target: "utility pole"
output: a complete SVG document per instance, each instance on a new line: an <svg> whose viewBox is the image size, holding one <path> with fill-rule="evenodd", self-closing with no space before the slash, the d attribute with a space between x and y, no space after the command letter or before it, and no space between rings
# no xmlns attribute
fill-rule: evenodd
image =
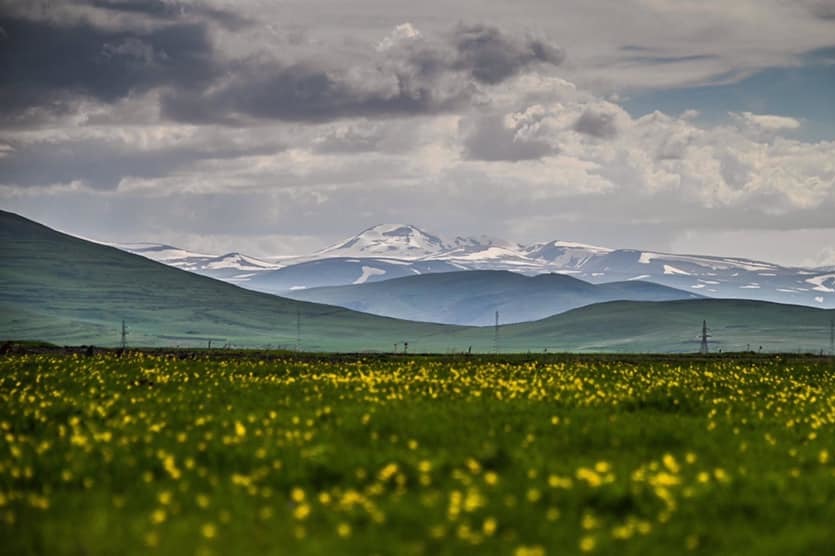
<svg viewBox="0 0 835 556"><path fill-rule="evenodd" d="M408 342L406 341L404 341L403 345L404 345L403 349L403 353L405 356L408 352Z"/></svg>
<svg viewBox="0 0 835 556"><path fill-rule="evenodd" d="M301 313L300 308L297 308L297 312L296 333L297 331L296 340L296 350L298 353L301 349Z"/></svg>
<svg viewBox="0 0 835 556"><path fill-rule="evenodd" d="M499 313L497 310L495 313L494 340L494 353L498 354L499 350Z"/></svg>
<svg viewBox="0 0 835 556"><path fill-rule="evenodd" d="M703 323L701 338L700 354L709 354L709 347L708 340L711 336L708 329L706 323L706 319Z"/></svg>
<svg viewBox="0 0 835 556"><path fill-rule="evenodd" d="M121 350L125 350L127 346L127 330L125 322L125 320L122 320L121 333Z"/></svg>
<svg viewBox="0 0 835 556"><path fill-rule="evenodd" d="M835 355L835 320L830 320L830 355Z"/></svg>

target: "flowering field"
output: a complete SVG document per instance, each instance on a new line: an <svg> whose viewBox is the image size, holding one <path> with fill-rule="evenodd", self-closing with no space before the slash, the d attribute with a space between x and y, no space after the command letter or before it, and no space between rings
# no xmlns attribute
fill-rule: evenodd
<svg viewBox="0 0 835 556"><path fill-rule="evenodd" d="M523 556L579 553L620 554L801 554L830 553L835 538L835 365L827 359L565 358L332 358L300 357L180 358L135 354L124 356L17 355L0 357L0 546L10 554L500 554Z"/></svg>

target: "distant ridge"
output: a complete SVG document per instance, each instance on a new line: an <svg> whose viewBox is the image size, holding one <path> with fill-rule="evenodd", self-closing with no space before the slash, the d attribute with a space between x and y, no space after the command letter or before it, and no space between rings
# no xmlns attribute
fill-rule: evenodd
<svg viewBox="0 0 835 556"><path fill-rule="evenodd" d="M466 272L456 272L415 275L363 284L292 291L286 294L291 298L341 306L380 315L415 320L452 324L485 326L493 323L495 312L499 312L503 324L537 320L583 306L612 300L655 301L695 299L701 296L660 285L641 281L618 282L596 285L563 274L543 274L532 277L506 271L475 270Z"/></svg>
<svg viewBox="0 0 835 556"><path fill-rule="evenodd" d="M146 245L125 244L118 247L179 268L221 279L255 290L281 294L297 289L376 282L413 275L464 270L508 270L527 275L555 273L567 274L595 284L636 280L647 281L707 297L754 299L824 308L835 308L835 271L832 267L810 268L792 268L746 258L675 254L631 249L617 249L569 241L551 241L524 245L486 236L445 238L406 224L388 224L375 226L315 253L300 256L256 258L237 253L225 256L195 254L169 246L156 250Z"/></svg>
<svg viewBox="0 0 835 556"><path fill-rule="evenodd" d="M701 320L707 320L717 343L710 345L713 350L807 351L818 352L828 348L829 326L835 311L746 300L697 299L680 301L638 302L615 301L591 305L533 322L500 326L497 343L494 327L477 328L405 321L360 313L338 307L302 302L246 290L215 280L176 269L122 251L68 236L9 212L0 212L0 340L39 340L68 345L94 344L115 347L119 342L119 326L122 318L128 323L128 345L202 347L230 344L240 347L265 347L322 351L402 351L407 341L410 352L491 351L497 346L500 351L696 352Z"/></svg>

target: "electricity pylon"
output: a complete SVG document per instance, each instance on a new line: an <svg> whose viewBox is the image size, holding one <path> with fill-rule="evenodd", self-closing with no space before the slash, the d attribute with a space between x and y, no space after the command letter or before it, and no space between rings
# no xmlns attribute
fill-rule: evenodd
<svg viewBox="0 0 835 556"><path fill-rule="evenodd" d="M125 320L122 320L121 333L121 348L122 350L126 349L127 345L127 334L128 334L126 326Z"/></svg>
<svg viewBox="0 0 835 556"><path fill-rule="evenodd" d="M494 340L494 353L498 354L499 350L499 313L497 310L495 313Z"/></svg>
<svg viewBox="0 0 835 556"><path fill-rule="evenodd" d="M711 336L705 320L703 323L701 338L700 350L699 353L702 354L709 354L709 345L708 340Z"/></svg>

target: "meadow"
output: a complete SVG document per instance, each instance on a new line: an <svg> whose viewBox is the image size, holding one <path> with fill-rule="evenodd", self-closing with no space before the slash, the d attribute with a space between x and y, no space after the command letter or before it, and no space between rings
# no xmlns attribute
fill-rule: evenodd
<svg viewBox="0 0 835 556"><path fill-rule="evenodd" d="M835 543L835 368L832 358L767 356L724 357L508 356L439 357L197 353L175 354L134 353L93 355L48 353L0 356L0 547L8 554L501 554L511 556L570 554L829 554Z"/></svg>

